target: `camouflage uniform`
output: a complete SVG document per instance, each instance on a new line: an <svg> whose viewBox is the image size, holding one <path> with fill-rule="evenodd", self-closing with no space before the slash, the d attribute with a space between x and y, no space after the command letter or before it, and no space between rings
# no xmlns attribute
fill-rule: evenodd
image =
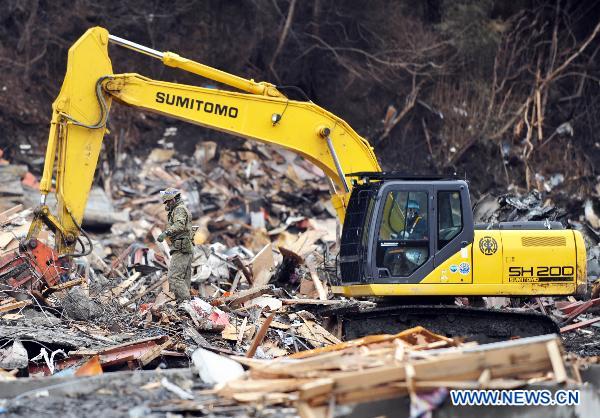
<svg viewBox="0 0 600 418"><path fill-rule="evenodd" d="M170 290L175 294L177 301L190 300L191 272L191 265L193 254L191 216L188 210L180 200L171 211L168 212L168 224L167 228L164 232L169 239L171 259L168 274Z"/></svg>

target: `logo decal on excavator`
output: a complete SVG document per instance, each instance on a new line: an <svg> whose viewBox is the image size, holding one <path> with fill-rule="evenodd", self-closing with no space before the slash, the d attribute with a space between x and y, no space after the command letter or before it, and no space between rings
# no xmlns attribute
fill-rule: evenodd
<svg viewBox="0 0 600 418"><path fill-rule="evenodd" d="M220 104L172 94L160 92L157 92L155 100L157 103L171 105L218 115L233 118L237 118L239 112L237 107L229 106Z"/></svg>
<svg viewBox="0 0 600 418"><path fill-rule="evenodd" d="M469 263L464 262L460 262L459 267L458 266L460 274L465 275L469 274L470 270L470 266Z"/></svg>
<svg viewBox="0 0 600 418"><path fill-rule="evenodd" d="M547 282L572 282L575 278L575 266L534 266L530 267L510 266L507 282L512 283L524 283Z"/></svg>
<svg viewBox="0 0 600 418"><path fill-rule="evenodd" d="M481 252L486 255L493 255L498 250L498 246L497 242L494 238L489 236L484 236L486 237L481 238L479 242L479 247Z"/></svg>

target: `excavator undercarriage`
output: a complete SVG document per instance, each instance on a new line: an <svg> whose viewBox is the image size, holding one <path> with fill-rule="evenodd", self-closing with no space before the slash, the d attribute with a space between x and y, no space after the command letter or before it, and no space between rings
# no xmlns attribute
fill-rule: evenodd
<svg viewBox="0 0 600 418"><path fill-rule="evenodd" d="M357 338L367 335L386 334L393 334L415 326L422 326L438 334L453 338L464 338L465 340L485 343L560 332L558 326L549 316L533 312L511 311L449 305L423 304L394 305L387 302L368 309L350 308L337 308L320 311L321 315L334 317L342 323L342 334L345 340Z"/></svg>

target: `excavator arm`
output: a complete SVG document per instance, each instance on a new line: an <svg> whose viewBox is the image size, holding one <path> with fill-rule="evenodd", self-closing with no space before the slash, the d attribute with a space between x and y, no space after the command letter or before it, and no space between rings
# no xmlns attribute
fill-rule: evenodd
<svg viewBox="0 0 600 418"><path fill-rule="evenodd" d="M161 114L238 136L286 148L304 157L323 170L330 180L333 203L342 221L352 185L346 178L347 173L370 171L381 171L370 144L361 137L343 120L309 101L304 102L287 99L274 85L247 80L187 59L170 52L163 53L111 35L105 29L97 27L88 30L69 50L66 75L59 95L53 104L53 112L43 174L40 184L41 200L27 238L34 238L44 224L56 233L56 247L59 255L73 254L76 242L80 235L84 211L96 168L112 100L143 110ZM113 74L108 48L108 43L114 43L162 60L164 64L196 74L243 91L237 92L158 81L134 73ZM54 187L58 203L58 213L53 215L46 204L46 196Z"/></svg>

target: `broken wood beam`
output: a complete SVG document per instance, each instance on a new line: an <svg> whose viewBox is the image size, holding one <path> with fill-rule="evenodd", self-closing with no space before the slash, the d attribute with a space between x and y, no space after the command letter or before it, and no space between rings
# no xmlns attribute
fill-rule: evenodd
<svg viewBox="0 0 600 418"><path fill-rule="evenodd" d="M21 211L23 208L23 204L19 204L15 206L0 213L0 225L3 225L9 221L12 215L14 215Z"/></svg>
<svg viewBox="0 0 600 418"><path fill-rule="evenodd" d="M334 305L344 303L338 300L331 300L309 299L303 299L297 298L299 299L280 299L284 305L303 305L301 304L310 305Z"/></svg>
<svg viewBox="0 0 600 418"><path fill-rule="evenodd" d="M311 268L309 269L311 278L316 289L320 300L323 301L328 299L328 294L323 285L315 269Z"/></svg>
<svg viewBox="0 0 600 418"><path fill-rule="evenodd" d="M271 287L267 285L261 287L257 287L235 293L229 296L215 299L211 301L211 305L215 306L224 305L222 304L228 305L232 307L240 306L244 303L257 297L272 291Z"/></svg>
<svg viewBox="0 0 600 418"><path fill-rule="evenodd" d="M274 262L272 246L270 243L263 247L255 257L251 260L250 265L251 265L250 270L252 275L251 282L251 288L260 288L266 286L269 282L272 276L271 270L274 268Z"/></svg>
<svg viewBox="0 0 600 418"><path fill-rule="evenodd" d="M262 342L274 317L275 313L271 313L262 324L250 347L245 357L253 358L255 354L258 347Z"/></svg>
<svg viewBox="0 0 600 418"><path fill-rule="evenodd" d="M83 284L85 282L85 278L81 278L79 279L75 279L58 285L52 286L43 291L43 296L47 296L52 293L70 288L79 285Z"/></svg>
<svg viewBox="0 0 600 418"><path fill-rule="evenodd" d="M151 348L145 352L138 358L138 362L140 363L142 367L147 365L159 356L161 355L162 351L166 349L173 344L170 338L167 339L163 344L157 345Z"/></svg>
<svg viewBox="0 0 600 418"><path fill-rule="evenodd" d="M23 301L19 301L1 305L0 308L0 312L7 312L21 308L32 304L33 302L30 300L27 300Z"/></svg>

